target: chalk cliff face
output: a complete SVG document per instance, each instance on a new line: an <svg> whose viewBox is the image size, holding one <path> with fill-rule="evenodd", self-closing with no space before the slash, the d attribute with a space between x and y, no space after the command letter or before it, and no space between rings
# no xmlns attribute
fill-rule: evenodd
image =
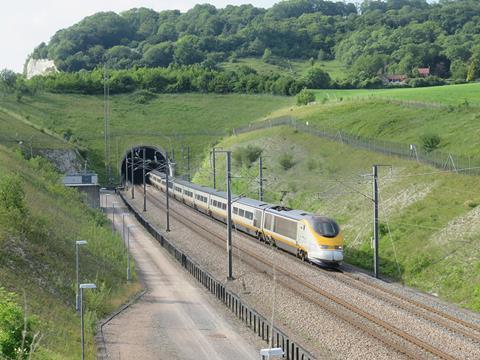
<svg viewBox="0 0 480 360"><path fill-rule="evenodd" d="M37 75L45 75L49 73L56 72L58 71L55 65L53 60L43 59L36 59L30 58L27 64L26 69L26 74L27 80Z"/></svg>

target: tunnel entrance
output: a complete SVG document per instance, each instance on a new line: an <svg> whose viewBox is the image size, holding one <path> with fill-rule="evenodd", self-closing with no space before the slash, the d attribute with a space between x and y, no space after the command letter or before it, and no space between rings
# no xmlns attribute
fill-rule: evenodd
<svg viewBox="0 0 480 360"><path fill-rule="evenodd" d="M122 159L121 168L120 166L122 186L128 183L132 183L132 165L133 167L133 184L139 184L143 183L143 166L145 165L145 171L146 175L153 170L157 170L163 172L165 171L166 163L166 158L162 150L153 146L142 146L136 146L126 151ZM143 160L143 152L145 148L145 163ZM170 165L170 174L172 173Z"/></svg>

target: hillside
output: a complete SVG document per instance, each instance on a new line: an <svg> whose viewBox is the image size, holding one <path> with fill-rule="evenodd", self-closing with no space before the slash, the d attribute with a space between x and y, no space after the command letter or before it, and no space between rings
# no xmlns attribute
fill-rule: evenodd
<svg viewBox="0 0 480 360"><path fill-rule="evenodd" d="M351 3L317 0L290 0L279 2L268 9L258 8L252 5L228 6L219 9L209 4L197 5L183 13L177 10L156 11L144 8L134 9L117 14L113 12L101 12L85 18L78 23L56 32L49 41L41 43L33 52L33 59L52 59L60 70L70 72L96 69L106 63L110 69L128 69L136 67L162 67L197 64L210 68L222 62L251 57L263 57L267 63L269 58L335 60L350 71L349 84L365 85L382 74L403 74L419 78L418 68L429 68L429 73L440 77L471 81L480 77L480 38L478 33L480 5L477 0L464 0L429 2L425 0L364 1L357 7Z"/></svg>
<svg viewBox="0 0 480 360"><path fill-rule="evenodd" d="M112 165L115 169L125 150L133 145L145 143L175 150L179 164L178 168L181 173L186 163L180 157L182 146L190 145L192 157L191 162L193 169L203 160L204 151L233 128L244 125L253 119L265 117L273 111L292 104L295 99L286 97L257 95L224 95L181 94L177 95L154 95L145 102L143 98L127 95L111 96L111 141ZM103 96L67 95L42 93L32 97L26 97L18 103L13 96L0 98L0 107L19 115L40 127L52 130L69 138L70 143L87 147L89 166L104 175Z"/></svg>
<svg viewBox="0 0 480 360"><path fill-rule="evenodd" d="M440 139L438 150L443 152L480 158L480 151L477 145L480 132L478 125L478 120L480 116L480 104L477 94L480 89L480 84L467 84L461 85L416 89L394 89L388 90L352 91L348 90L332 92L326 90L317 92L317 103L308 106L285 108L271 114L271 118L286 116L295 118L302 122L308 122L311 126L332 131L339 131L368 138L400 143L408 149L409 144L416 144L419 149L423 146L423 137L437 135Z"/></svg>
<svg viewBox="0 0 480 360"><path fill-rule="evenodd" d="M449 105L455 106L467 104L480 108L480 99L478 95L480 91L480 83L472 83L470 84L463 84L444 86L417 88L379 89L378 90L370 89L336 90L329 89L321 90L314 90L317 102L326 101L340 101L346 99L354 99L367 100L373 98L378 98L388 100L410 101L413 103L418 103L418 106L427 105L436 105L445 107Z"/></svg>
<svg viewBox="0 0 480 360"><path fill-rule="evenodd" d="M235 193L258 198L258 162L238 164L238 154L245 153L246 147L251 146L261 148L264 162L266 181L265 200L329 216L337 219L343 229L346 241L346 262L372 270L373 257L371 245L373 204L366 197L371 196L371 178L372 164L392 164L392 169L385 168L380 170L380 269L382 274L469 308L480 311L480 267L479 256L480 226L479 197L476 188L478 177L458 175L396 158L356 149L341 144L298 132L291 128L277 127L226 138L217 145L222 148L234 150L233 187ZM211 186L210 160L206 158L202 169L194 178L195 182ZM224 179L224 161L217 159L218 179ZM223 182L219 181L220 188L224 188Z"/></svg>
<svg viewBox="0 0 480 360"><path fill-rule="evenodd" d="M80 320L75 311L75 240L86 239L89 244L81 248L81 279L85 282L95 282L99 288L86 294L86 342L87 358L93 358L97 352L93 342L93 332L96 321L111 312L139 289L137 282L127 287L125 280L126 258L121 240L117 235L113 236L110 227L103 214L84 205L79 194L60 185L60 177L45 160L38 158L28 160L0 145L0 222L0 317L9 296L5 292L14 292L13 302L22 310L26 301L27 314L32 320L32 328L28 336L38 333L39 346L33 356L37 359L78 359L80 355ZM1 326L6 326L11 322L2 322ZM3 336L0 342L9 341ZM21 317L18 326L23 327ZM8 329L0 328L0 332Z"/></svg>

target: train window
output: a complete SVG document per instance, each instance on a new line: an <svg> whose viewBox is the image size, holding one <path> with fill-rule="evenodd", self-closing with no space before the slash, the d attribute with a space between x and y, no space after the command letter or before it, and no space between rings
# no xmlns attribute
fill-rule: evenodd
<svg viewBox="0 0 480 360"><path fill-rule="evenodd" d="M254 219L253 218L253 213L251 212L246 211L245 213L245 217L250 220Z"/></svg>
<svg viewBox="0 0 480 360"><path fill-rule="evenodd" d="M334 221L330 219L322 218L314 218L313 221L313 226L316 232L323 236L328 237L334 237L338 235L340 231L338 224Z"/></svg>
<svg viewBox="0 0 480 360"><path fill-rule="evenodd" d="M225 203L222 203L222 209L225 210L226 210L226 206L227 207Z"/></svg>
<svg viewBox="0 0 480 360"><path fill-rule="evenodd" d="M238 214L238 208L237 207L233 207L233 212L234 214Z"/></svg>
<svg viewBox="0 0 480 360"><path fill-rule="evenodd" d="M244 217L245 213L244 209L239 209L239 216Z"/></svg>
<svg viewBox="0 0 480 360"><path fill-rule="evenodd" d="M273 217L271 214L265 214L265 218L264 227L265 228L269 230L271 230Z"/></svg>
<svg viewBox="0 0 480 360"><path fill-rule="evenodd" d="M275 216L274 232L275 232L281 235L294 239L296 239L297 229L297 223L294 221L283 218L277 216L276 218Z"/></svg>

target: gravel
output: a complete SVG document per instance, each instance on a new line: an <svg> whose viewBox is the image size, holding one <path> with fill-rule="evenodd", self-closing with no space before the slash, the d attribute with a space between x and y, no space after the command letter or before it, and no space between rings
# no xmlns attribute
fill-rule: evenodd
<svg viewBox="0 0 480 360"><path fill-rule="evenodd" d="M328 292L418 338L434 346L455 357L466 359L480 358L480 344L459 334L454 333L435 323L418 316L338 280L339 273L332 273L301 262L292 256L281 251L275 250L241 234L234 234L233 241L247 250L260 254L268 253L275 263ZM403 358L400 354L378 340L353 326L284 285L277 282L275 306L275 323L294 340L313 352L319 358L343 358L360 359L366 356L378 359L389 358ZM238 249L234 249L234 275L236 280L229 282L229 287L267 318L271 318L273 298L273 283L270 276L245 263L244 256ZM171 213L171 232L166 236L219 279L226 279L226 258L224 250L208 241L176 221ZM400 296L417 301L472 323L480 324L480 316L444 303L435 298L396 284L391 284L376 280L347 266L363 282L372 282L393 291ZM170 201L171 208L182 212L194 221L203 224L208 224L209 229L223 236L227 231L222 224L215 222L175 201ZM161 229L165 229L165 214L148 201L146 217ZM348 313L363 323L369 323L365 320L330 302L328 304ZM143 197L138 196L133 202L139 210L143 204ZM149 187L148 190L163 201L164 195ZM368 324L369 328L379 329L376 325ZM397 342L402 340L392 335ZM312 292L317 298L322 299L319 295Z"/></svg>

